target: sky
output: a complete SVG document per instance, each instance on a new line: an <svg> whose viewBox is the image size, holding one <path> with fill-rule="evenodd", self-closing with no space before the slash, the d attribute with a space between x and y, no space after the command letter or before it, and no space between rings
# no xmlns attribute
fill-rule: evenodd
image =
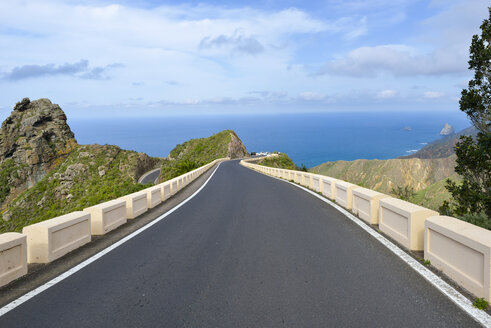
<svg viewBox="0 0 491 328"><path fill-rule="evenodd" d="M469 47L472 35L480 33L479 27L488 14L488 0L406 0L244 1L220 1L92 0L82 1L60 0L1 0L0 8L0 117L7 117L15 104L26 96L31 99L48 98L72 115L84 117L192 115L201 114L242 114L350 111L457 111L461 91L473 75L468 69Z"/></svg>

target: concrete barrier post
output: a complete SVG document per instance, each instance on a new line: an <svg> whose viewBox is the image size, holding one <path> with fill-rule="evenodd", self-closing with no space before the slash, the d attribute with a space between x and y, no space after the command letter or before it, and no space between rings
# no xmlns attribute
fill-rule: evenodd
<svg viewBox="0 0 491 328"><path fill-rule="evenodd" d="M149 209L153 208L161 203L162 200L161 195L161 187L159 186L153 186L155 187L151 187L144 190L146 192L147 198L147 206Z"/></svg>
<svg viewBox="0 0 491 328"><path fill-rule="evenodd" d="M302 182L302 174L299 172L295 172L294 178L294 182L298 184L301 184Z"/></svg>
<svg viewBox="0 0 491 328"><path fill-rule="evenodd" d="M147 201L147 196L145 192L140 191L140 192L133 193L120 198L126 201L126 213L127 219L133 219L144 213L148 210Z"/></svg>
<svg viewBox="0 0 491 328"><path fill-rule="evenodd" d="M49 263L82 246L91 241L91 214L81 211L77 211L62 216L27 226L23 228L23 233L27 238L27 249L28 263Z"/></svg>
<svg viewBox="0 0 491 328"><path fill-rule="evenodd" d="M353 189L353 194L352 211L361 218L361 219L370 224L378 224L379 210L379 200L381 199L391 197L389 196L369 189L358 187L360 188Z"/></svg>
<svg viewBox="0 0 491 328"><path fill-rule="evenodd" d="M353 189L360 187L356 185L351 183L339 180L335 182L336 193L335 197L337 203L342 206L348 210L352 210L352 195Z"/></svg>
<svg viewBox="0 0 491 328"><path fill-rule="evenodd" d="M84 209L84 211L91 214L91 235L103 235L110 231L111 231L124 224L127 222L126 213L126 201L121 199L114 200L103 203Z"/></svg>
<svg viewBox="0 0 491 328"><path fill-rule="evenodd" d="M399 199L391 198L379 199L379 227L381 231L388 235L400 244L410 250L417 250L419 251L424 249L424 229L425 221L428 217L440 215L439 213L428 209Z"/></svg>
<svg viewBox="0 0 491 328"><path fill-rule="evenodd" d="M321 179L319 176L315 175L313 175L312 178L312 189L317 192L322 192L322 188Z"/></svg>
<svg viewBox="0 0 491 328"><path fill-rule="evenodd" d="M424 255L425 259L430 260L432 265L447 275L459 284L478 297L482 297L491 302L491 231L479 227L455 218L444 216L433 216L426 219L425 223L424 242Z"/></svg>
<svg viewBox="0 0 491 328"><path fill-rule="evenodd" d="M6 285L12 281L26 275L28 271L27 262L27 249L26 236L22 234L13 232L0 234L0 286Z"/></svg>
<svg viewBox="0 0 491 328"><path fill-rule="evenodd" d="M336 200L336 181L338 181L339 180L329 177L322 177L321 180L322 190L322 194L326 197L332 200Z"/></svg>
<svg viewBox="0 0 491 328"><path fill-rule="evenodd" d="M161 185L161 195L162 201L164 201L171 197L171 184L166 182Z"/></svg>
<svg viewBox="0 0 491 328"><path fill-rule="evenodd" d="M178 191L179 190L178 188L178 184L176 179L172 179L170 183L171 183L171 195L175 195Z"/></svg>
<svg viewBox="0 0 491 328"><path fill-rule="evenodd" d="M302 182L302 186L309 188L311 188L311 174L309 173L303 173L302 176L303 177Z"/></svg>

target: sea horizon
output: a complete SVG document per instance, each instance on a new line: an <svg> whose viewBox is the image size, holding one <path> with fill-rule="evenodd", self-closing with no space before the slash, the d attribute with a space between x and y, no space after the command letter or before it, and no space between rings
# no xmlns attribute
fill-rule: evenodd
<svg viewBox="0 0 491 328"><path fill-rule="evenodd" d="M288 154L297 165L315 166L328 161L366 159L389 159L411 154L442 136L438 135L446 122L452 125L457 133L471 125L464 113L457 112L401 112L397 113L381 112L355 112L271 114L251 115L212 115L144 117L90 118L74 117L67 119L79 144L113 144L125 149L143 152L155 157L166 157L175 146L190 139L206 137L226 129L234 130L242 140L249 152L278 151Z"/></svg>

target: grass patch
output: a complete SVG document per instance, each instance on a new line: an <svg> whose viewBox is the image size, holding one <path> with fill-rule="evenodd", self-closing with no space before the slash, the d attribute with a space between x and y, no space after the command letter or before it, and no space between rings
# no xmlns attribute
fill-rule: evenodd
<svg viewBox="0 0 491 328"><path fill-rule="evenodd" d="M487 301L483 298L476 298L473 303L473 306L481 310L486 310L489 306L489 302Z"/></svg>
<svg viewBox="0 0 491 328"><path fill-rule="evenodd" d="M277 156L267 157L257 162L257 164L269 167L293 170L300 170L289 157L289 156L283 153L282 153Z"/></svg>

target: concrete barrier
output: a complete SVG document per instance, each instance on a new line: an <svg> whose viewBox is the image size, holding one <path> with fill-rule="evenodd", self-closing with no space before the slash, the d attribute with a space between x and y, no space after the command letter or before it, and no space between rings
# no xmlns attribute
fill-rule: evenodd
<svg viewBox="0 0 491 328"><path fill-rule="evenodd" d="M322 194L326 197L332 200L336 200L336 181L338 181L339 180L329 177L325 177L325 176L321 178L322 192Z"/></svg>
<svg viewBox="0 0 491 328"><path fill-rule="evenodd" d="M424 227L425 221L428 217L440 215L439 213L428 209L399 199L391 198L379 199L379 229L383 232L388 235L400 244L410 250L424 250Z"/></svg>
<svg viewBox="0 0 491 328"><path fill-rule="evenodd" d="M153 208L161 203L162 199L161 192L161 187L159 186L153 186L155 187L151 187L144 190L142 191L146 192L147 198L147 206L149 209Z"/></svg>
<svg viewBox="0 0 491 328"><path fill-rule="evenodd" d="M335 189L336 187L335 195L335 199L338 204L349 210L353 209L352 208L352 193L353 189L360 187L356 185L351 183L340 180L335 181Z"/></svg>
<svg viewBox="0 0 491 328"><path fill-rule="evenodd" d="M311 175L312 189L316 190L321 189L322 194L329 198L336 200L339 204L349 209L349 194L351 198L353 211L363 220L371 224L376 224L378 220L380 230L392 238L398 243L410 250L424 250L426 259L430 260L433 265L475 295L491 301L491 231L476 226L450 217L442 217L436 212L423 207L336 179L324 176ZM300 184L304 184L304 172L285 170L281 175L285 179L292 180ZM247 167L268 174L274 174L268 168L250 163L240 162Z"/></svg>
<svg viewBox="0 0 491 328"><path fill-rule="evenodd" d="M142 191L134 193L124 196L120 198L126 201L126 215L127 219L133 219L144 213L148 210L147 201L147 194Z"/></svg>
<svg viewBox="0 0 491 328"><path fill-rule="evenodd" d="M379 200L381 199L391 197L389 196L369 189L358 187L352 191L353 198L352 201L352 211L362 219L370 224L378 224L379 210Z"/></svg>
<svg viewBox="0 0 491 328"><path fill-rule="evenodd" d="M14 232L10 232L6 233L0 234L0 286L6 285L12 281L26 275L28 270L27 265L27 249L26 236L22 234Z"/></svg>
<svg viewBox="0 0 491 328"><path fill-rule="evenodd" d="M424 246L424 255L425 259L429 260L433 266L440 270L476 296L485 298L487 301L491 301L491 231L479 227L461 220L446 216L434 216L426 219L425 223Z"/></svg>
<svg viewBox="0 0 491 328"><path fill-rule="evenodd" d="M126 213L126 201L121 199L114 200L103 203L84 209L84 211L91 214L91 235L103 235L112 230L113 230L127 222Z"/></svg>
<svg viewBox="0 0 491 328"><path fill-rule="evenodd" d="M178 185L178 183L176 179L172 179L170 183L171 185L171 195L172 195L176 194L179 190Z"/></svg>
<svg viewBox="0 0 491 328"><path fill-rule="evenodd" d="M292 180L291 175L291 171L289 170L284 170L284 179L287 180Z"/></svg>
<svg viewBox="0 0 491 328"><path fill-rule="evenodd" d="M294 178L294 182L298 184L302 184L303 180L303 177L301 172L295 172Z"/></svg>
<svg viewBox="0 0 491 328"><path fill-rule="evenodd" d="M171 197L171 184L166 182L161 184L161 197L162 201L164 201Z"/></svg>
<svg viewBox="0 0 491 328"><path fill-rule="evenodd" d="M312 189L317 192L322 192L322 190L321 177L317 175L313 175L312 178Z"/></svg>
<svg viewBox="0 0 491 328"><path fill-rule="evenodd" d="M301 185L308 188L311 188L311 178L312 174L308 173L303 173L302 176L302 181Z"/></svg>
<svg viewBox="0 0 491 328"><path fill-rule="evenodd" d="M81 211L77 211L58 217L24 227L22 232L27 238L27 259L28 263L49 263L78 248L91 241L91 214Z"/></svg>

